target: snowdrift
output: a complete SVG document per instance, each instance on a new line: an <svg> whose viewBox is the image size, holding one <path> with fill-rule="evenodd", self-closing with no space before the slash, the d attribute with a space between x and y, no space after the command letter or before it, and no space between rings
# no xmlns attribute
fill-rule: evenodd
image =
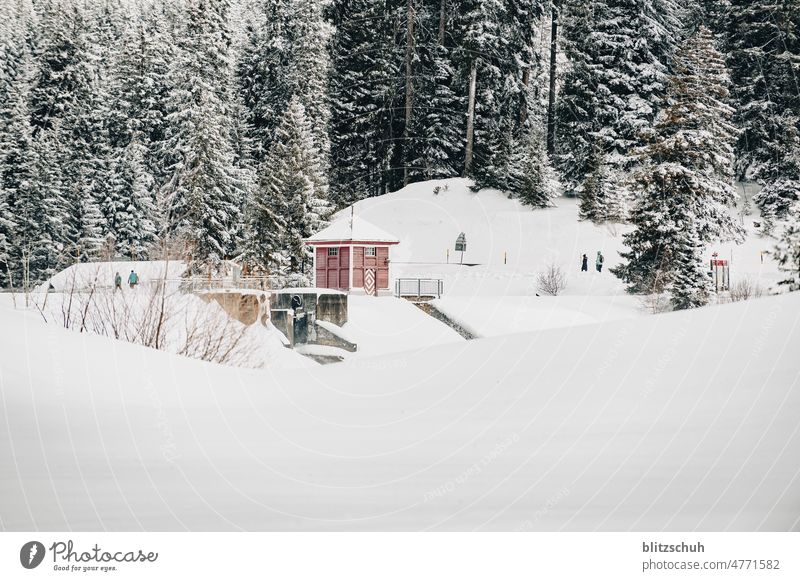
<svg viewBox="0 0 800 581"><path fill-rule="evenodd" d="M0 336L0 521L7 530L345 530L800 530L800 362L800 293L702 310L430 347L420 351L366 358L339 366L278 372L229 369L99 337L63 331L6 308L0 309L3 332Z"/></svg>

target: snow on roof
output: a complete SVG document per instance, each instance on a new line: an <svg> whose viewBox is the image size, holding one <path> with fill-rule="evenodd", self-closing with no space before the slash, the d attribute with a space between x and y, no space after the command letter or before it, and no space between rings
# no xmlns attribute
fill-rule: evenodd
<svg viewBox="0 0 800 581"><path fill-rule="evenodd" d="M310 287L297 287L293 288L285 288L269 291L273 294L306 294L329 295L345 295L345 292L333 289Z"/></svg>
<svg viewBox="0 0 800 581"><path fill-rule="evenodd" d="M306 242L311 244L328 242L355 241L384 242L394 244L399 243L399 240L394 236L388 233L369 222L359 217L353 217L352 219L348 216L347 218L338 220L326 228L306 240Z"/></svg>

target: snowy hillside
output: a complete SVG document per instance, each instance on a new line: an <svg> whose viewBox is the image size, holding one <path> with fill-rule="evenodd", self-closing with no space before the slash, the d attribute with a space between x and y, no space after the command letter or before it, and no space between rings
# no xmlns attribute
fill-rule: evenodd
<svg viewBox="0 0 800 581"><path fill-rule="evenodd" d="M142 530L450 529L529 530L799 530L800 501L795 483L800 466L800 397L797 355L800 350L800 293L695 311L433 347L421 352L385 355L337 366L280 372L237 370L190 360L95 336L67 332L3 307L0 340L0 433L0 513L4 529Z"/></svg>
<svg viewBox="0 0 800 581"><path fill-rule="evenodd" d="M576 199L558 198L556 208L534 210L495 190L470 191L468 180L452 179L413 184L397 192L360 201L354 205L354 213L401 239L392 259L393 277L427 277L444 279L445 296L436 304L444 311L481 335L492 335L595 322L641 315L643 311L641 300L626 293L621 282L607 270L620 262L619 252L623 249L622 235L629 227L616 225L597 226L589 222L579 222ZM707 248L706 260L715 252L731 261L731 283L748 278L766 289L772 287L781 276L773 259L762 252L770 249L775 241L761 238L753 226L753 216L744 220L749 236L743 245L722 244ZM552 264L562 268L567 277L567 287L561 297L537 297L537 274ZM455 241L460 232L466 233L467 247L461 266L461 253L454 250ZM603 253L605 260L603 272L598 274L593 266L598 251ZM582 254L588 255L589 273L579 272ZM348 208L337 215L336 220L345 221L351 216Z"/></svg>

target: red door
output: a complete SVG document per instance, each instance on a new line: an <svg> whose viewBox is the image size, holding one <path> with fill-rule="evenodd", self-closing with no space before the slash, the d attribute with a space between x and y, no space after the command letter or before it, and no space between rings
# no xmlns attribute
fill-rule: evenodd
<svg viewBox="0 0 800 581"><path fill-rule="evenodd" d="M329 248L317 248L316 251L317 262L316 267L316 283L319 288L325 288L343 290L349 290L349 277L350 251L349 247L331 247Z"/></svg>

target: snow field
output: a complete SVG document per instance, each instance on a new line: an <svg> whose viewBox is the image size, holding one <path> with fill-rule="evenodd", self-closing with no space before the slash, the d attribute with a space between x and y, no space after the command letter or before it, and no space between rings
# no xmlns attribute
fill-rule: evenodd
<svg viewBox="0 0 800 581"><path fill-rule="evenodd" d="M800 348L800 295L787 295L699 310L435 346L422 350L369 357L335 366L285 370L235 370L91 335L68 332L3 307L4 332L0 336L0 432L0 511L5 529L136 530L798 530L797 480L800 475L800 395L796 354Z"/></svg>

